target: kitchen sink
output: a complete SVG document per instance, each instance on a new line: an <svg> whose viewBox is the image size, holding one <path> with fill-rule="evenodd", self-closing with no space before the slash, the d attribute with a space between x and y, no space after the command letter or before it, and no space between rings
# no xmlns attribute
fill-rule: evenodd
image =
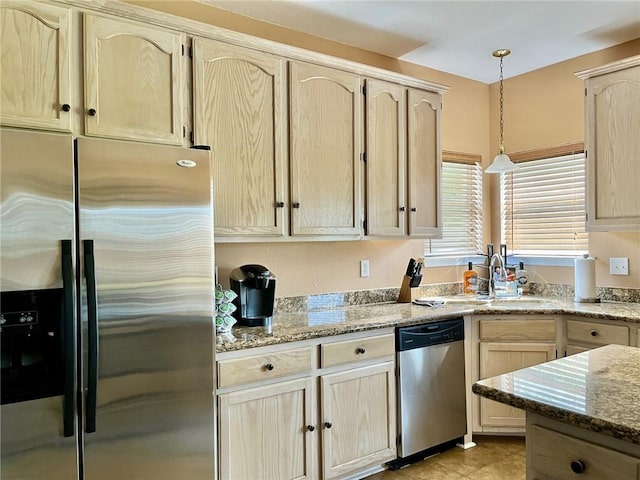
<svg viewBox="0 0 640 480"><path fill-rule="evenodd" d="M448 297L444 297L446 303L454 304L458 303L470 305L480 305L496 307L502 306L523 307L531 306L534 307L549 303L549 300L545 299L541 299L524 296L525 297L504 297L490 298L487 296L468 296L459 295L461 296Z"/></svg>

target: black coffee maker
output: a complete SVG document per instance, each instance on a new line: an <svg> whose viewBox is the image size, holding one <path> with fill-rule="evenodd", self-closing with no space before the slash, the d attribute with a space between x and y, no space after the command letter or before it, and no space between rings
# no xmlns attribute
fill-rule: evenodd
<svg viewBox="0 0 640 480"><path fill-rule="evenodd" d="M237 308L234 314L239 326L270 326L273 314L276 278L265 266L254 264L249 264L233 270L230 275L230 288L238 294L234 302Z"/></svg>

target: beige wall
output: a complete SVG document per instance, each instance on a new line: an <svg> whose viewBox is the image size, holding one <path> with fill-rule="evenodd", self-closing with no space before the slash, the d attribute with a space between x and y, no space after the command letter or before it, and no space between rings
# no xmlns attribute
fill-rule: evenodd
<svg viewBox="0 0 640 480"><path fill-rule="evenodd" d="M233 268L246 263L261 263L270 268L278 278L277 297L391 287L399 287L408 259L422 255L422 240L368 240L348 242L299 242L244 244L216 244L216 261L221 281L228 285L228 275ZM128 2L274 41L398 72L451 86L443 100L443 119L442 142L444 150L480 154L487 166L497 149L497 87L430 69L254 20L192 2L136 0ZM573 72L637 53L640 49L639 41L633 42L565 62L505 81L505 144L509 152L583 140L583 85ZM640 287L640 234L599 234L590 236L590 252L599 258L597 269L598 285ZM562 283L573 283L573 268L532 268L532 280ZM435 283L461 280L463 268L430 268L426 266L424 282ZM604 262L612 255L630 257L632 277L610 277ZM485 179L485 202L488 220L485 226L485 240L490 242L491 234L490 208L491 190L496 177L487 175ZM371 276L363 279L358 276L360 259L370 260ZM494 243L498 243L499 231L494 228ZM504 68L508 73L508 56Z"/></svg>

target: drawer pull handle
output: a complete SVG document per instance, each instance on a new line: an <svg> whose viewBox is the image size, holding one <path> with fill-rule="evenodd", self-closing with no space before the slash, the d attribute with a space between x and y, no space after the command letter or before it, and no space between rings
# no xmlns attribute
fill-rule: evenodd
<svg viewBox="0 0 640 480"><path fill-rule="evenodd" d="M366 351L364 347L358 347L356 350L356 354L364 354Z"/></svg>
<svg viewBox="0 0 640 480"><path fill-rule="evenodd" d="M277 202L276 205L277 208L284 208L285 204L284 202L280 201L281 202Z"/></svg>
<svg viewBox="0 0 640 480"><path fill-rule="evenodd" d="M324 424L325 428L330 429L332 428L332 423L330 422L325 422Z"/></svg>
<svg viewBox="0 0 640 480"><path fill-rule="evenodd" d="M315 429L316 428L312 425L308 425L307 428L307 429L309 432L313 432Z"/></svg>
<svg viewBox="0 0 640 480"><path fill-rule="evenodd" d="M272 371L274 369L274 365L270 363L269 363L265 365L265 369L269 371Z"/></svg>
<svg viewBox="0 0 640 480"><path fill-rule="evenodd" d="M91 108L88 111L88 115L90 116L94 116L98 113L97 112L95 109Z"/></svg>
<svg viewBox="0 0 640 480"><path fill-rule="evenodd" d="M598 335L598 331L594 329L595 330L591 330L590 332L591 336L595 336L594 337Z"/></svg>
<svg viewBox="0 0 640 480"><path fill-rule="evenodd" d="M63 104L61 108L62 108L62 111L67 112L69 112L71 109L70 105L65 103L66 104Z"/></svg>
<svg viewBox="0 0 640 480"><path fill-rule="evenodd" d="M583 473L586 469L586 466L583 461L579 460L573 460L571 463L571 469L574 473L579 474Z"/></svg>
<svg viewBox="0 0 640 480"><path fill-rule="evenodd" d="M302 205L298 202L294 202L292 205L292 208L299 209L301 206Z"/></svg>

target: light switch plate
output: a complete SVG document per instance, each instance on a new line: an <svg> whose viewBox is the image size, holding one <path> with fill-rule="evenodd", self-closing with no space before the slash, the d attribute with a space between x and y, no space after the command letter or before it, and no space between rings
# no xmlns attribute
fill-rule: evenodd
<svg viewBox="0 0 640 480"><path fill-rule="evenodd" d="M625 257L621 258L610 258L610 275L629 275L629 259Z"/></svg>
<svg viewBox="0 0 640 480"><path fill-rule="evenodd" d="M369 264L369 260L361 260L360 263L360 277L363 278L369 277L369 270L370 266Z"/></svg>

